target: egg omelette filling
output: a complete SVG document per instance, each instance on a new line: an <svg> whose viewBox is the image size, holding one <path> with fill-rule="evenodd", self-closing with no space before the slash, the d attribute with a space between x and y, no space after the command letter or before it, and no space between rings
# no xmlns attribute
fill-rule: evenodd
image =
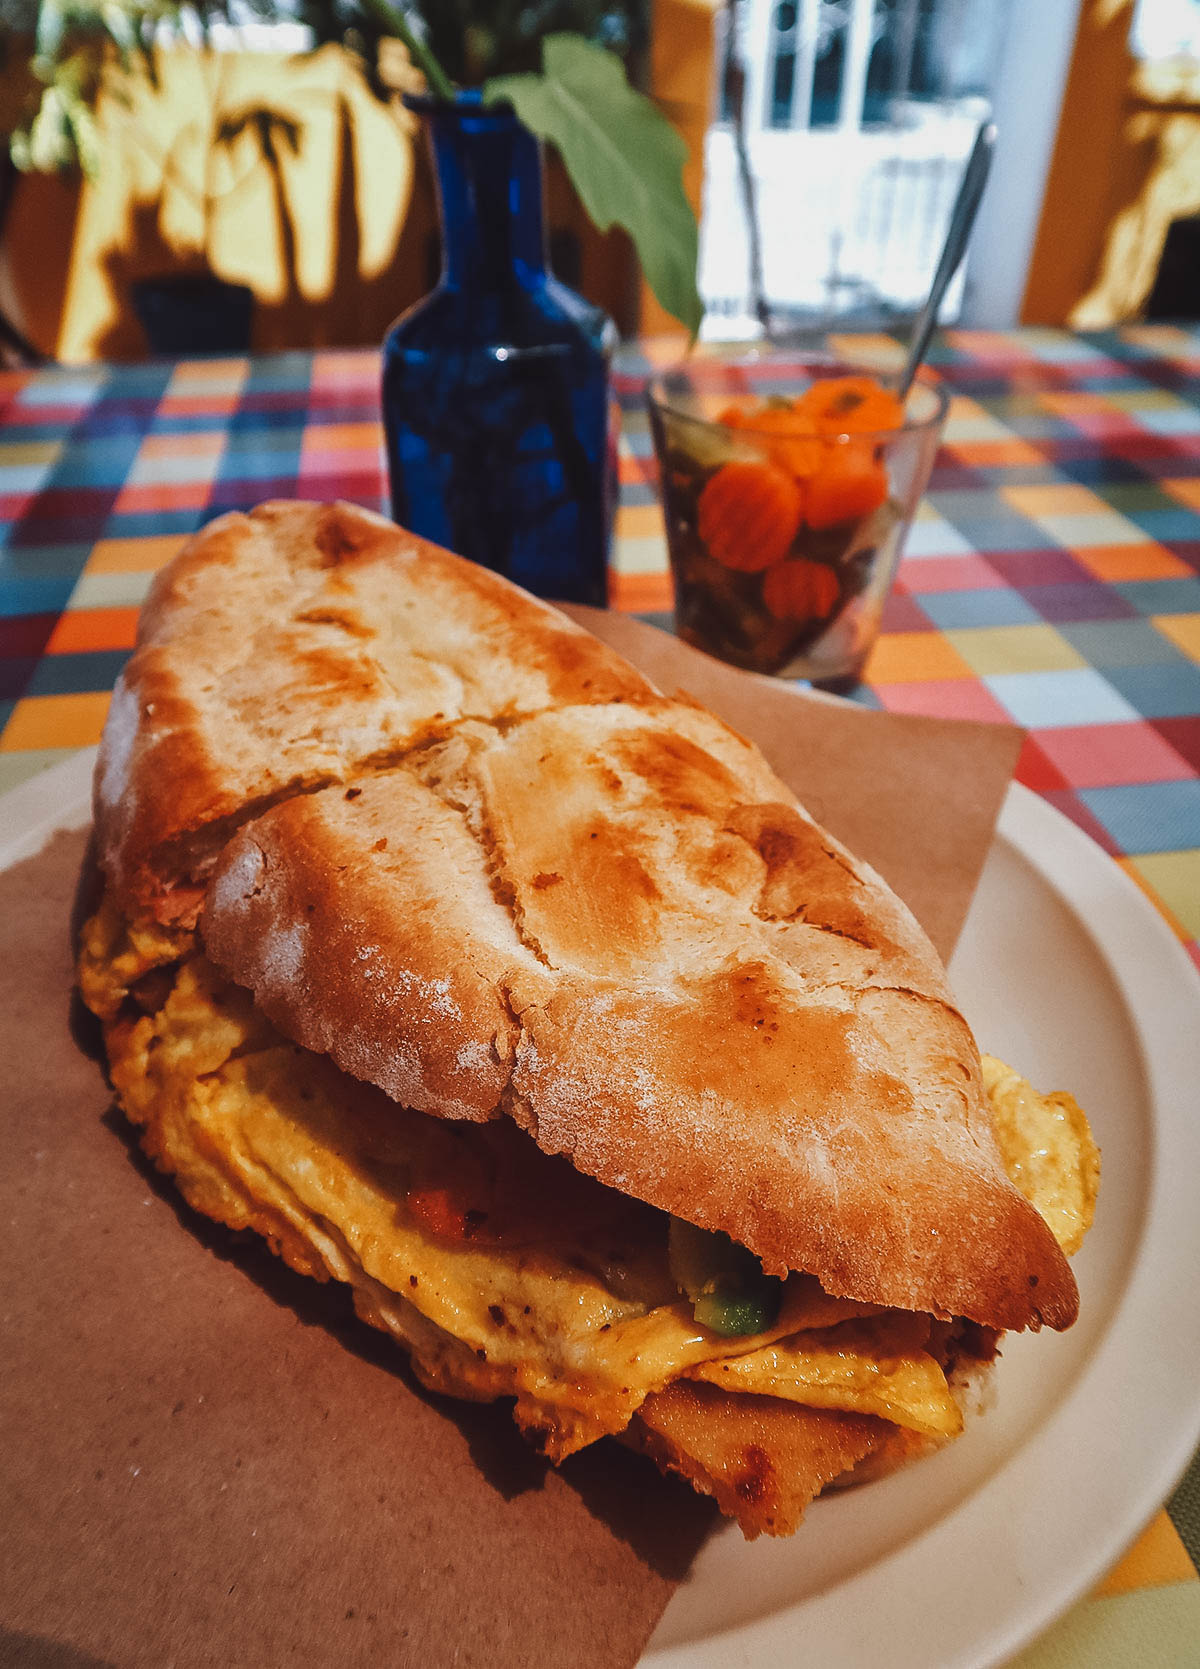
<svg viewBox="0 0 1200 1669"><path fill-rule="evenodd" d="M806 1273L788 1277L773 1324L754 1334L724 1336L700 1324L671 1270L666 1215L579 1174L564 1159L548 1157L508 1119L468 1125L417 1114L288 1040L199 951L193 934L126 921L107 897L82 932L79 974L82 995L103 1023L113 1086L153 1162L174 1175L190 1205L235 1229L254 1228L299 1273L348 1283L359 1315L402 1340L425 1387L475 1401L512 1396L520 1428L554 1462L607 1434L622 1434L717 1497L750 1534L793 1528L812 1493L880 1448L917 1452L957 1435L964 1419L952 1382L960 1358L990 1358L995 1338L984 1330L830 1296ZM1006 1167L1069 1251L1081 1242L1094 1206L1099 1160L1082 1114L1068 1096L1041 1097L1002 1063L985 1056L984 1069ZM776 1448L800 1442L812 1482L799 1504L768 1513L743 1469L728 1501L722 1495L721 1458L697 1458L726 1429L740 1457L762 1451L743 1434L765 1425Z"/></svg>

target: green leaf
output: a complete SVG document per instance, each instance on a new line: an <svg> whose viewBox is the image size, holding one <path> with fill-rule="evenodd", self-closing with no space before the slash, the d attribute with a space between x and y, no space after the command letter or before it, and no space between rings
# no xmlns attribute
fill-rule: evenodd
<svg viewBox="0 0 1200 1669"><path fill-rule="evenodd" d="M485 103L508 101L533 134L556 145L587 213L601 232L618 223L631 235L648 284L663 307L696 334L704 311L696 283L698 228L681 182L686 143L654 105L629 85L619 58L575 35L555 33L544 38L542 74L495 77L483 85Z"/></svg>

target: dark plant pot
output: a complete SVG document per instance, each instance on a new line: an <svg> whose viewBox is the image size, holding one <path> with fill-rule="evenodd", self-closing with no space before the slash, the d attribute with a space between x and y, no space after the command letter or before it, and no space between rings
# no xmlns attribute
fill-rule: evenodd
<svg viewBox="0 0 1200 1669"><path fill-rule="evenodd" d="M250 287L225 281L210 274L168 276L138 280L131 285L132 305L147 338L151 354L175 357L214 354L246 354L250 350L254 295Z"/></svg>

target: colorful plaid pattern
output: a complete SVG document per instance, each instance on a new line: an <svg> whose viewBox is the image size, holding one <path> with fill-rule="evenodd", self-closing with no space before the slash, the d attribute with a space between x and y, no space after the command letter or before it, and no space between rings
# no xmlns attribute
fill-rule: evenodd
<svg viewBox="0 0 1200 1669"><path fill-rule="evenodd" d="M1153 896L1200 965L1200 340L1200 332L1142 326L1085 338L1041 329L1002 334L946 332L931 353L931 364L953 393L944 441L857 698L885 709L1020 723L1029 733L1017 775L1080 825ZM669 626L671 601L652 443L643 405L644 380L679 351L677 345L652 343L625 357L616 384L625 422L613 602ZM902 351L892 338L859 338L834 345L880 366L896 363ZM768 387L787 388L790 371L774 359Z"/></svg>
<svg viewBox="0 0 1200 1669"><path fill-rule="evenodd" d="M930 360L953 394L945 440L857 699L890 710L1015 721L1029 730L1018 775L1085 829L1147 892L1200 965L1200 330L1141 326L1085 338L1036 329L1004 334L946 332ZM98 738L112 685L133 643L139 606L155 571L210 517L278 494L384 505L376 354L357 351L0 374L0 790ZM1105 1669L1134 1662L1195 1663L1200 1631L1200 1585L1196 1571L1200 1463L1102 1588L1017 1661L1027 1669ZM671 595L652 447L641 399L646 376L678 352L677 342L624 351L614 384L623 414L620 499L612 579L613 605L668 625ZM859 338L839 347L884 366L902 353L890 338ZM774 366L772 386L787 386L787 369Z"/></svg>

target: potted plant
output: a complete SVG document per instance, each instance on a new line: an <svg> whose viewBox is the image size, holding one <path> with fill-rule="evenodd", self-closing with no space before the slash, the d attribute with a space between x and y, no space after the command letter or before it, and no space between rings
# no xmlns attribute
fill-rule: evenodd
<svg viewBox="0 0 1200 1669"><path fill-rule="evenodd" d="M614 493L607 369L615 332L604 315L558 281L545 266L539 140L555 144L589 216L599 228L622 224L634 242L647 281L665 307L695 332L702 314L695 282L697 227L682 187L683 142L652 103L630 86L619 57L579 32L559 31L528 39L498 29L504 7L429 7L427 20L386 0L369 0L372 11L406 46L427 90L406 100L426 121L433 149L441 214L443 272L433 292L398 321L384 342L383 403L393 514L397 520L544 595L601 605L606 599L606 560ZM541 67L526 68L532 51Z"/></svg>
<svg viewBox="0 0 1200 1669"><path fill-rule="evenodd" d="M128 41L118 43L113 32L123 21L120 11L110 14L102 6L83 4L71 10L56 3L46 7L37 0L9 0L0 16L0 238L8 218L20 169L55 171L81 163L87 167L95 164L96 151L92 109L107 51L128 52ZM0 313L0 363L37 364L43 357L7 317Z"/></svg>

